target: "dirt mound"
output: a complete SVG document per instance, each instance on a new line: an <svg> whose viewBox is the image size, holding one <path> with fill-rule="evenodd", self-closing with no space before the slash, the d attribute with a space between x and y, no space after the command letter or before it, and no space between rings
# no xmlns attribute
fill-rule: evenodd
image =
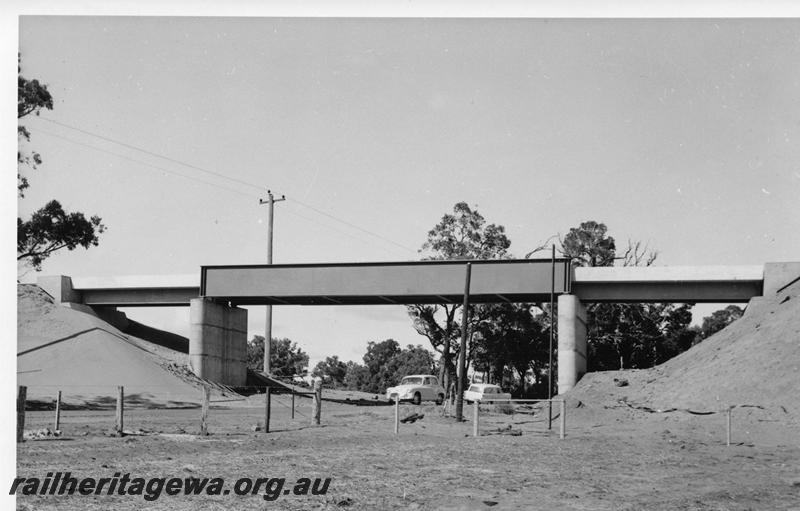
<svg viewBox="0 0 800 511"><path fill-rule="evenodd" d="M653 369L612 371L587 374L566 397L571 400L579 400L587 405L611 407L619 404L622 400L659 410L675 408L697 411L718 411L733 405L753 405L762 407L773 416L792 417L793 421L800 420L800 301L800 283L796 283L775 296L753 298L748 305L744 316L727 327L684 353ZM628 385L621 386L624 379Z"/></svg>
<svg viewBox="0 0 800 511"><path fill-rule="evenodd" d="M127 335L94 314L87 308L72 309L55 303L49 295L35 285L18 285L18 331L17 374L18 384L27 386L29 399L51 401L60 389L64 400L73 405L92 407L112 405L116 397L116 386L125 386L126 403L155 407L192 406L201 400L201 380L190 377L186 368L189 359L186 354Z"/></svg>

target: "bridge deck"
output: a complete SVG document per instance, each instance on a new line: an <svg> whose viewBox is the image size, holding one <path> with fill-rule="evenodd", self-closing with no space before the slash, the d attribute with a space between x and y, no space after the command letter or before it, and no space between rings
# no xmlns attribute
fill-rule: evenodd
<svg viewBox="0 0 800 511"><path fill-rule="evenodd" d="M443 303L461 303L465 287L466 261L416 261L410 262L232 266L208 266L202 268L201 294L207 297L225 299L238 304L272 304L329 305ZM514 260L472 261L470 299L474 303L499 302L532 302L549 300L552 285L556 294L569 292L571 275L568 259L557 259L554 264L549 260Z"/></svg>
<svg viewBox="0 0 800 511"><path fill-rule="evenodd" d="M201 295L243 305L274 304L329 305L435 303L461 303L464 286L464 261L425 261L402 263L354 263L342 264L225 266L203 267L201 275L147 276L72 279L74 290L81 294L83 303L95 306L187 306L190 299ZM700 266L576 268L572 276L566 271L566 260L558 259L556 266L556 293L573 292L584 302L743 302L762 294L764 266ZM549 300L551 260L512 260L508 261L473 261L471 298L474 303L510 301L539 302Z"/></svg>
<svg viewBox="0 0 800 511"><path fill-rule="evenodd" d="M139 275L112 277L94 277L72 278L72 288L81 294L83 303L94 306L115 306L119 307L134 306L188 306L191 299L200 296L200 277L197 273L183 275Z"/></svg>
<svg viewBox="0 0 800 511"><path fill-rule="evenodd" d="M674 266L575 268L572 292L585 302L652 302L719 303L748 302L752 297L762 295L764 275L764 268L761 264L751 266Z"/></svg>

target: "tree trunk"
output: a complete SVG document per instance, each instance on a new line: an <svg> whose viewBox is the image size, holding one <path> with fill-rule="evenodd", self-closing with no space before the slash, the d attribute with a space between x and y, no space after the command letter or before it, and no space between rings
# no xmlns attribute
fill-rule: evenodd
<svg viewBox="0 0 800 511"><path fill-rule="evenodd" d="M442 360L442 364L440 372L440 379L443 383L444 388L449 389L450 375L449 373L450 359L449 340L445 340L445 343L443 347Z"/></svg>

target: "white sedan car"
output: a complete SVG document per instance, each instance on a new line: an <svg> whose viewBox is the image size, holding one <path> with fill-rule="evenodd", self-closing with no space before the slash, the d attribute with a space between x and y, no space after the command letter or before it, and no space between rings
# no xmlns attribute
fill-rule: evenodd
<svg viewBox="0 0 800 511"><path fill-rule="evenodd" d="M439 404L443 402L445 395L445 389L440 385L437 377L430 375L411 375L403 378L398 386L388 388L386 391L386 399L390 401L394 401L394 396L396 393L401 401L408 400L415 404L419 404L424 400L432 400Z"/></svg>
<svg viewBox="0 0 800 511"><path fill-rule="evenodd" d="M474 401L485 403L490 403L494 400L507 400L511 398L511 394L503 392L500 386L492 384L471 384L469 388L464 393L464 400L470 403Z"/></svg>

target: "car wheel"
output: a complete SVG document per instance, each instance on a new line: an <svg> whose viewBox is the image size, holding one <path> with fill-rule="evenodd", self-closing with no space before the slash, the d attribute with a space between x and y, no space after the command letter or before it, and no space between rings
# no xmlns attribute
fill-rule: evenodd
<svg viewBox="0 0 800 511"><path fill-rule="evenodd" d="M440 405L443 403L444 399L444 395L440 393L440 395L439 393L435 402L436 405Z"/></svg>
<svg viewBox="0 0 800 511"><path fill-rule="evenodd" d="M418 392L414 394L412 401L413 404L418 405L421 403L421 394Z"/></svg>

